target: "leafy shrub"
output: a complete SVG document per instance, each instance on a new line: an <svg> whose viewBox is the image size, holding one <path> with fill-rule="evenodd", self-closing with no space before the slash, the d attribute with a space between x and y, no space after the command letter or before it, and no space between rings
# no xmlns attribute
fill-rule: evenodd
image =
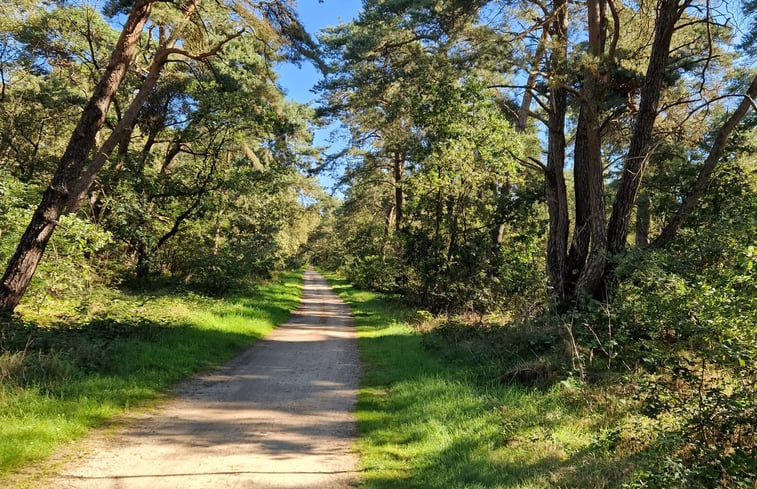
<svg viewBox="0 0 757 489"><path fill-rule="evenodd" d="M392 255L385 256L369 255L368 256L356 257L347 271L348 279L358 287L376 290L378 291L392 293L397 291L397 284L401 269L399 261L396 256Z"/></svg>
<svg viewBox="0 0 757 489"><path fill-rule="evenodd" d="M612 303L604 307L592 301L569 314L577 346L574 354L589 370L604 371L610 364L625 371L629 379L641 387L638 397L642 401L644 414L657 423L658 441L650 447L631 487L683 488L752 487L757 475L757 430L753 427L757 414L757 297L757 255L751 243L736 247L721 246L716 259L710 258L700 267L692 267L681 243L669 250L636 250L617 266L622 280Z"/></svg>
<svg viewBox="0 0 757 489"><path fill-rule="evenodd" d="M75 216L60 216L59 223L25 296L24 302L39 307L49 298L69 299L79 302L85 300L93 285L114 280L114 271L106 266L99 266L98 254L108 249L113 242L110 234L88 220ZM36 201L37 193L34 187L0 174L0 214L5 216L0 229L0 263L6 264L12 255L19 240L31 218L34 208L29 202Z"/></svg>

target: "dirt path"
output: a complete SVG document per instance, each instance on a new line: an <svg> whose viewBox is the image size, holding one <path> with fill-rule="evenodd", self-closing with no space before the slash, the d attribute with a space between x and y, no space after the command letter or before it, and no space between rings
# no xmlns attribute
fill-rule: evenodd
<svg viewBox="0 0 757 489"><path fill-rule="evenodd" d="M95 445L76 462L60 467L49 488L183 488L293 488L321 489L354 487L357 477L355 470L357 459L351 448L356 432L353 411L359 379L359 362L356 339L349 310L317 273L308 270L305 275L305 289L300 307L289 321L225 366L209 375L191 379L179 387L179 397L163 406L157 413L130 425L101 446Z"/></svg>

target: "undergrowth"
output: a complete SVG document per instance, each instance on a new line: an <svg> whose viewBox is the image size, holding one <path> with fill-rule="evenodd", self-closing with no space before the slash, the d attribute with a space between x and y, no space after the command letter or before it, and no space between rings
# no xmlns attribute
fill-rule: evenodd
<svg viewBox="0 0 757 489"><path fill-rule="evenodd" d="M545 334L529 343L513 344L510 351L496 347L505 345L509 334L520 334L490 327L465 327L455 320L437 324L427 313L417 313L398 301L368 292L358 291L334 275L327 276L334 288L353 307L365 372L357 406L363 487L375 489L402 488L516 489L553 487L590 488L618 487L630 478L636 462L635 456L650 441L644 438L646 418L634 414L634 402L614 402L618 398L604 395L611 389L621 396L626 386L614 384L603 388L593 387L558 371L528 379L512 379L512 372L524 366L529 350L554 353L552 335Z"/></svg>
<svg viewBox="0 0 757 489"><path fill-rule="evenodd" d="M735 322L747 339L708 337L678 331L687 341L650 337L653 328L645 327L643 336L633 334L623 313L647 313L639 302L607 307L589 303L563 315L545 314L518 322L472 316L438 316L412 310L395 299L356 290L333 274L328 279L354 310L366 372L358 405L361 456L365 488L388 488L677 488L754 487L757 456L755 449L753 364L736 360L729 370L719 358L725 347L741 345L750 338L748 325ZM694 355L694 341L707 341L708 353ZM649 295L647 303L664 304L663 297ZM630 292L622 289L619 296L627 299ZM665 319L648 313L649 321ZM692 305L690 311L705 313Z"/></svg>

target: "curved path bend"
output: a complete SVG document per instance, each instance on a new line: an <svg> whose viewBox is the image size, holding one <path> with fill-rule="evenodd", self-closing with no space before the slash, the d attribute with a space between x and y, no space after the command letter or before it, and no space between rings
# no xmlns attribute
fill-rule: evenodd
<svg viewBox="0 0 757 489"><path fill-rule="evenodd" d="M94 443L77 460L63 465L49 483L50 488L145 489L172 488L339 489L355 487L357 457L352 450L357 430L353 414L360 372L357 342L349 309L334 293L322 277L313 271L306 271L304 279L304 291L301 304L290 320L223 367L208 375L191 378L179 387L179 396L145 418L127 424L126 428L104 441Z"/></svg>

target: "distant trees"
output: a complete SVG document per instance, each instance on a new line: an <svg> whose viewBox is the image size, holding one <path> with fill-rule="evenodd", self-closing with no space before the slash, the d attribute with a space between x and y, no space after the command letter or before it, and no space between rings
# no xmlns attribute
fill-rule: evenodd
<svg viewBox="0 0 757 489"><path fill-rule="evenodd" d="M453 341L462 354L516 356L530 373L533 364L580 381L623 385L624 408L648 422L653 434L630 451L634 466L623 487L713 487L753 484L757 449L753 426L757 376L757 264L754 237L757 233L757 121L753 34L738 51L731 15L712 2L685 0L567 2L563 0L484 1L428 0L382 1L366 1L359 19L324 33L332 70L321 85L325 113L339 118L351 129L352 147L342 155L344 203L323 209L326 215L309 246L317 263L341 269L354 284L400 295L420 309L436 313L421 336L432 349L437 341ZM504 380L495 367L487 374L492 383ZM468 350L479 340L488 343L486 350Z"/></svg>
<svg viewBox="0 0 757 489"><path fill-rule="evenodd" d="M351 129L353 147L344 180L349 189L336 225L342 228L351 277L360 284L407 293L418 301L438 308L491 307L501 294L518 288L516 281L502 280L504 266L524 259L524 269L538 262L519 250L524 244L527 249L535 240L505 223L510 213L531 213L530 187L516 161L525 157L524 146L529 137L518 133L486 88L498 75L478 70L486 55L504 55L508 48L492 44L486 53L472 53L465 46L467 36L490 43L491 34L472 25L477 13L460 5L440 13L379 2L367 2L358 21L329 30L323 37L332 70L320 86L326 102L324 114L341 118Z"/></svg>
<svg viewBox="0 0 757 489"><path fill-rule="evenodd" d="M22 294L60 217L69 212L104 229L126 252L129 270L141 277L180 269L190 277L191 253L176 261L175 247L191 232L211 251L202 264L220 275L237 269L253 250L236 241L234 248L246 252L224 254L236 236L280 237L276 250L296 234L299 243L319 218L332 224L321 236L341 233L339 260L366 284L405 293L435 307L489 309L525 290L546 290L558 310L569 308L582 296L608 300L619 278L615 268L629 247L629 234L639 248L667 246L672 243L718 175L718 163L747 151L732 142L752 121L756 78L729 47L734 35L724 14L705 2L674 0L624 5L616 0L594 0L578 5L561 0L516 2L417 0L402 2L366 1L360 19L325 31L321 40L329 71L320 86L323 101L319 116L341 119L350 129L351 147L343 153L346 204L328 211L295 194L312 185L294 170L317 158L309 144L308 110L284 102L271 76L271 63L287 57L316 57L319 49L303 31L287 1L212 6L201 2L108 4L104 14L130 13L122 34L115 32L102 14L86 6L47 7L19 0L2 17L0 156L8 189L40 189L55 181L43 196L24 195L22 201L42 200L23 239L15 222L4 231L4 254L12 235L19 239L0 287L1 307L11 311ZM274 190L270 217L259 205L264 183ZM254 211L261 220L236 220L232 209Z"/></svg>

